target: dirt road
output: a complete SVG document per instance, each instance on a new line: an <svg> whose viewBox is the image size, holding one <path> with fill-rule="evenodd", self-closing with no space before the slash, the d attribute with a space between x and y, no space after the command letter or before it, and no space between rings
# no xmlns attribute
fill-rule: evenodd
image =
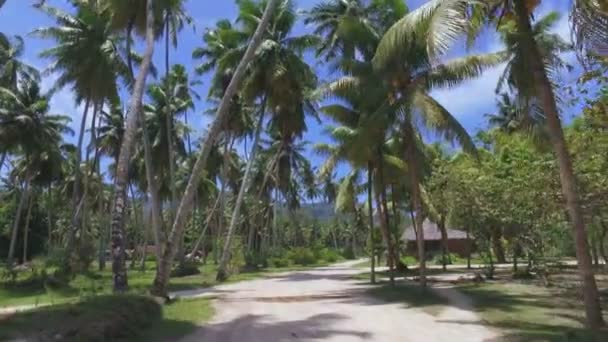
<svg viewBox="0 0 608 342"><path fill-rule="evenodd" d="M436 315L431 315L418 308L409 308L404 303L390 304L365 296L366 286L351 277L365 270L353 267L356 261L308 271L285 273L272 278L236 283L199 291L186 291L175 294L183 297L216 296L215 305L217 312L214 320L181 341L228 342L321 341L339 342L364 341L393 342L421 341L430 342L458 341L469 342L494 340L496 335L481 324L465 299L459 297L455 291L440 291L442 295L446 295L453 299L453 305L447 306Z"/></svg>

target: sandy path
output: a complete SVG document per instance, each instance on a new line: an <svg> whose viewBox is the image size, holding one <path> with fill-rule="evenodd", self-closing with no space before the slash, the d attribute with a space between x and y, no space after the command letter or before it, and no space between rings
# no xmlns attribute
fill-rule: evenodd
<svg viewBox="0 0 608 342"><path fill-rule="evenodd" d="M428 342L461 341L465 342L488 341L496 337L494 333L481 325L466 300L450 290L439 289L440 293L455 301L453 306L448 306L437 316L432 316L419 309L409 308L403 304L389 304L364 296L365 287L351 277L366 270L351 267L357 262L351 262L308 271L286 273L270 278L226 285L207 290L179 292L174 295L187 297L198 296L219 296L215 301L217 313L213 321L181 341L228 342L320 341L341 342L368 341L389 342L424 341Z"/></svg>

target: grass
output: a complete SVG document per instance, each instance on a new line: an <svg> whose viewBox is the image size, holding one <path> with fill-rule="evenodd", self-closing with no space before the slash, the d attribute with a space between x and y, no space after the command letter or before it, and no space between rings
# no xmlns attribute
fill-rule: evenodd
<svg viewBox="0 0 608 342"><path fill-rule="evenodd" d="M393 286L383 283L381 285L372 288L366 291L368 295L381 300L392 303L403 303L406 308L417 308L432 316L436 316L440 314L448 303L446 299L438 295L432 290L428 288L423 288L417 285L401 283Z"/></svg>
<svg viewBox="0 0 608 342"><path fill-rule="evenodd" d="M172 341L189 334L196 330L200 324L209 321L213 316L214 310L210 299L201 298L197 299L181 299L163 306L163 320L154 326L148 329L134 341Z"/></svg>
<svg viewBox="0 0 608 342"><path fill-rule="evenodd" d="M3 328L0 333L0 340L8 340L18 338L37 340L48 340L59 339L63 341L171 341L176 340L194 331L202 323L209 320L214 313L209 299L179 300L161 307L149 297L127 295L125 296L99 296L76 303L58 305L41 308L31 311L0 317Z"/></svg>
<svg viewBox="0 0 608 342"><path fill-rule="evenodd" d="M566 292L558 288L548 288L530 283L523 283L503 282L461 286L458 289L473 299L474 309L490 327L503 331L505 341L515 342L534 341L561 342L608 341L608 330L595 335L584 328L584 312L582 306L582 299L571 293Z"/></svg>
<svg viewBox="0 0 608 342"><path fill-rule="evenodd" d="M110 269L101 272L97 271L92 271L86 274L78 274L66 285L56 287L50 286L40 279L32 279L32 272L24 272L20 273L14 286L5 282L0 284L0 308L24 305L53 304L59 304L79 301L85 298L112 293L112 274ZM212 264L199 266L200 274L183 277L172 277L170 283L170 291L186 290L213 286L217 284L215 279L217 266ZM144 295L148 293L155 275L155 264L151 262L146 265L146 271L129 270L129 294ZM256 279L267 276L272 273L302 270L328 265L328 263L319 263L309 266L293 266L282 268L271 268L242 272L231 276L227 282L233 282Z"/></svg>

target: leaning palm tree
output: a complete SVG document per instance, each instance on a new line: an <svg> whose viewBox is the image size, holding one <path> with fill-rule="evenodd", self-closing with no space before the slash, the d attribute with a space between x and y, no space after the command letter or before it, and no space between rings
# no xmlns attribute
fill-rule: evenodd
<svg viewBox="0 0 608 342"><path fill-rule="evenodd" d="M466 151L474 152L475 148L469 135L452 114L430 95L431 90L439 88L448 88L480 75L485 69L499 64L506 58L504 53L465 57L441 63L435 62L469 25L466 20L467 10L467 1L458 1L434 0L423 5L398 21L389 29L380 42L373 62L376 72L380 73L390 88L389 105L397 108L395 120L397 128L405 142L405 155L409 170L411 196L416 216L415 227L421 227L423 222L423 210L420 184L423 178L419 171L424 155L417 142L421 140L419 123L447 140L459 143ZM423 234L417 234L420 269L420 280L422 285L426 285L425 268L424 238ZM447 15L453 21L448 24L440 19Z"/></svg>
<svg viewBox="0 0 608 342"><path fill-rule="evenodd" d="M208 157L220 133L232 100L245 76L245 72L255 55L270 21L274 9L278 0L269 0L263 15L257 26L257 28L250 41L248 47L240 61L218 107L215 119L211 126L194 165L181 202L178 208L168 241L159 264L152 291L154 295L166 296L171 264L177 252L175 248L177 242L181 240L186 221L192 210L195 194L206 166Z"/></svg>
<svg viewBox="0 0 608 342"><path fill-rule="evenodd" d="M265 36L265 40L252 63L243 91L243 97L253 103L259 98L260 110L258 122L251 152L239 193L233 212L216 278L224 281L228 275L226 267L230 256L229 251L233 234L239 219L239 214L245 193L249 185L251 171L258 148L264 117L268 109L272 114L270 125L280 131L284 139L291 140L300 136L306 128L304 121L305 114L311 112L311 104L306 98L307 93L316 83L316 76L303 59L303 53L315 46L317 41L316 37L309 35L294 37L290 36L297 19L293 2L289 0L282 0L277 5L268 31ZM239 2L240 10L239 20L245 32L252 33L262 15L264 3L257 3L250 0Z"/></svg>

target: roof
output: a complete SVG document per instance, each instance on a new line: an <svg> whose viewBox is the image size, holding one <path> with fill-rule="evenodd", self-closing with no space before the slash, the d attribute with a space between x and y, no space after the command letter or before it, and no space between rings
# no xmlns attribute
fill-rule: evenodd
<svg viewBox="0 0 608 342"><path fill-rule="evenodd" d="M440 230L436 224L427 219L423 223L424 236L425 240L441 240L441 234ZM464 231L446 228L448 237L448 239L466 239L466 232ZM408 226L405 230L402 236L401 240L410 241L416 241L416 235L413 226Z"/></svg>

